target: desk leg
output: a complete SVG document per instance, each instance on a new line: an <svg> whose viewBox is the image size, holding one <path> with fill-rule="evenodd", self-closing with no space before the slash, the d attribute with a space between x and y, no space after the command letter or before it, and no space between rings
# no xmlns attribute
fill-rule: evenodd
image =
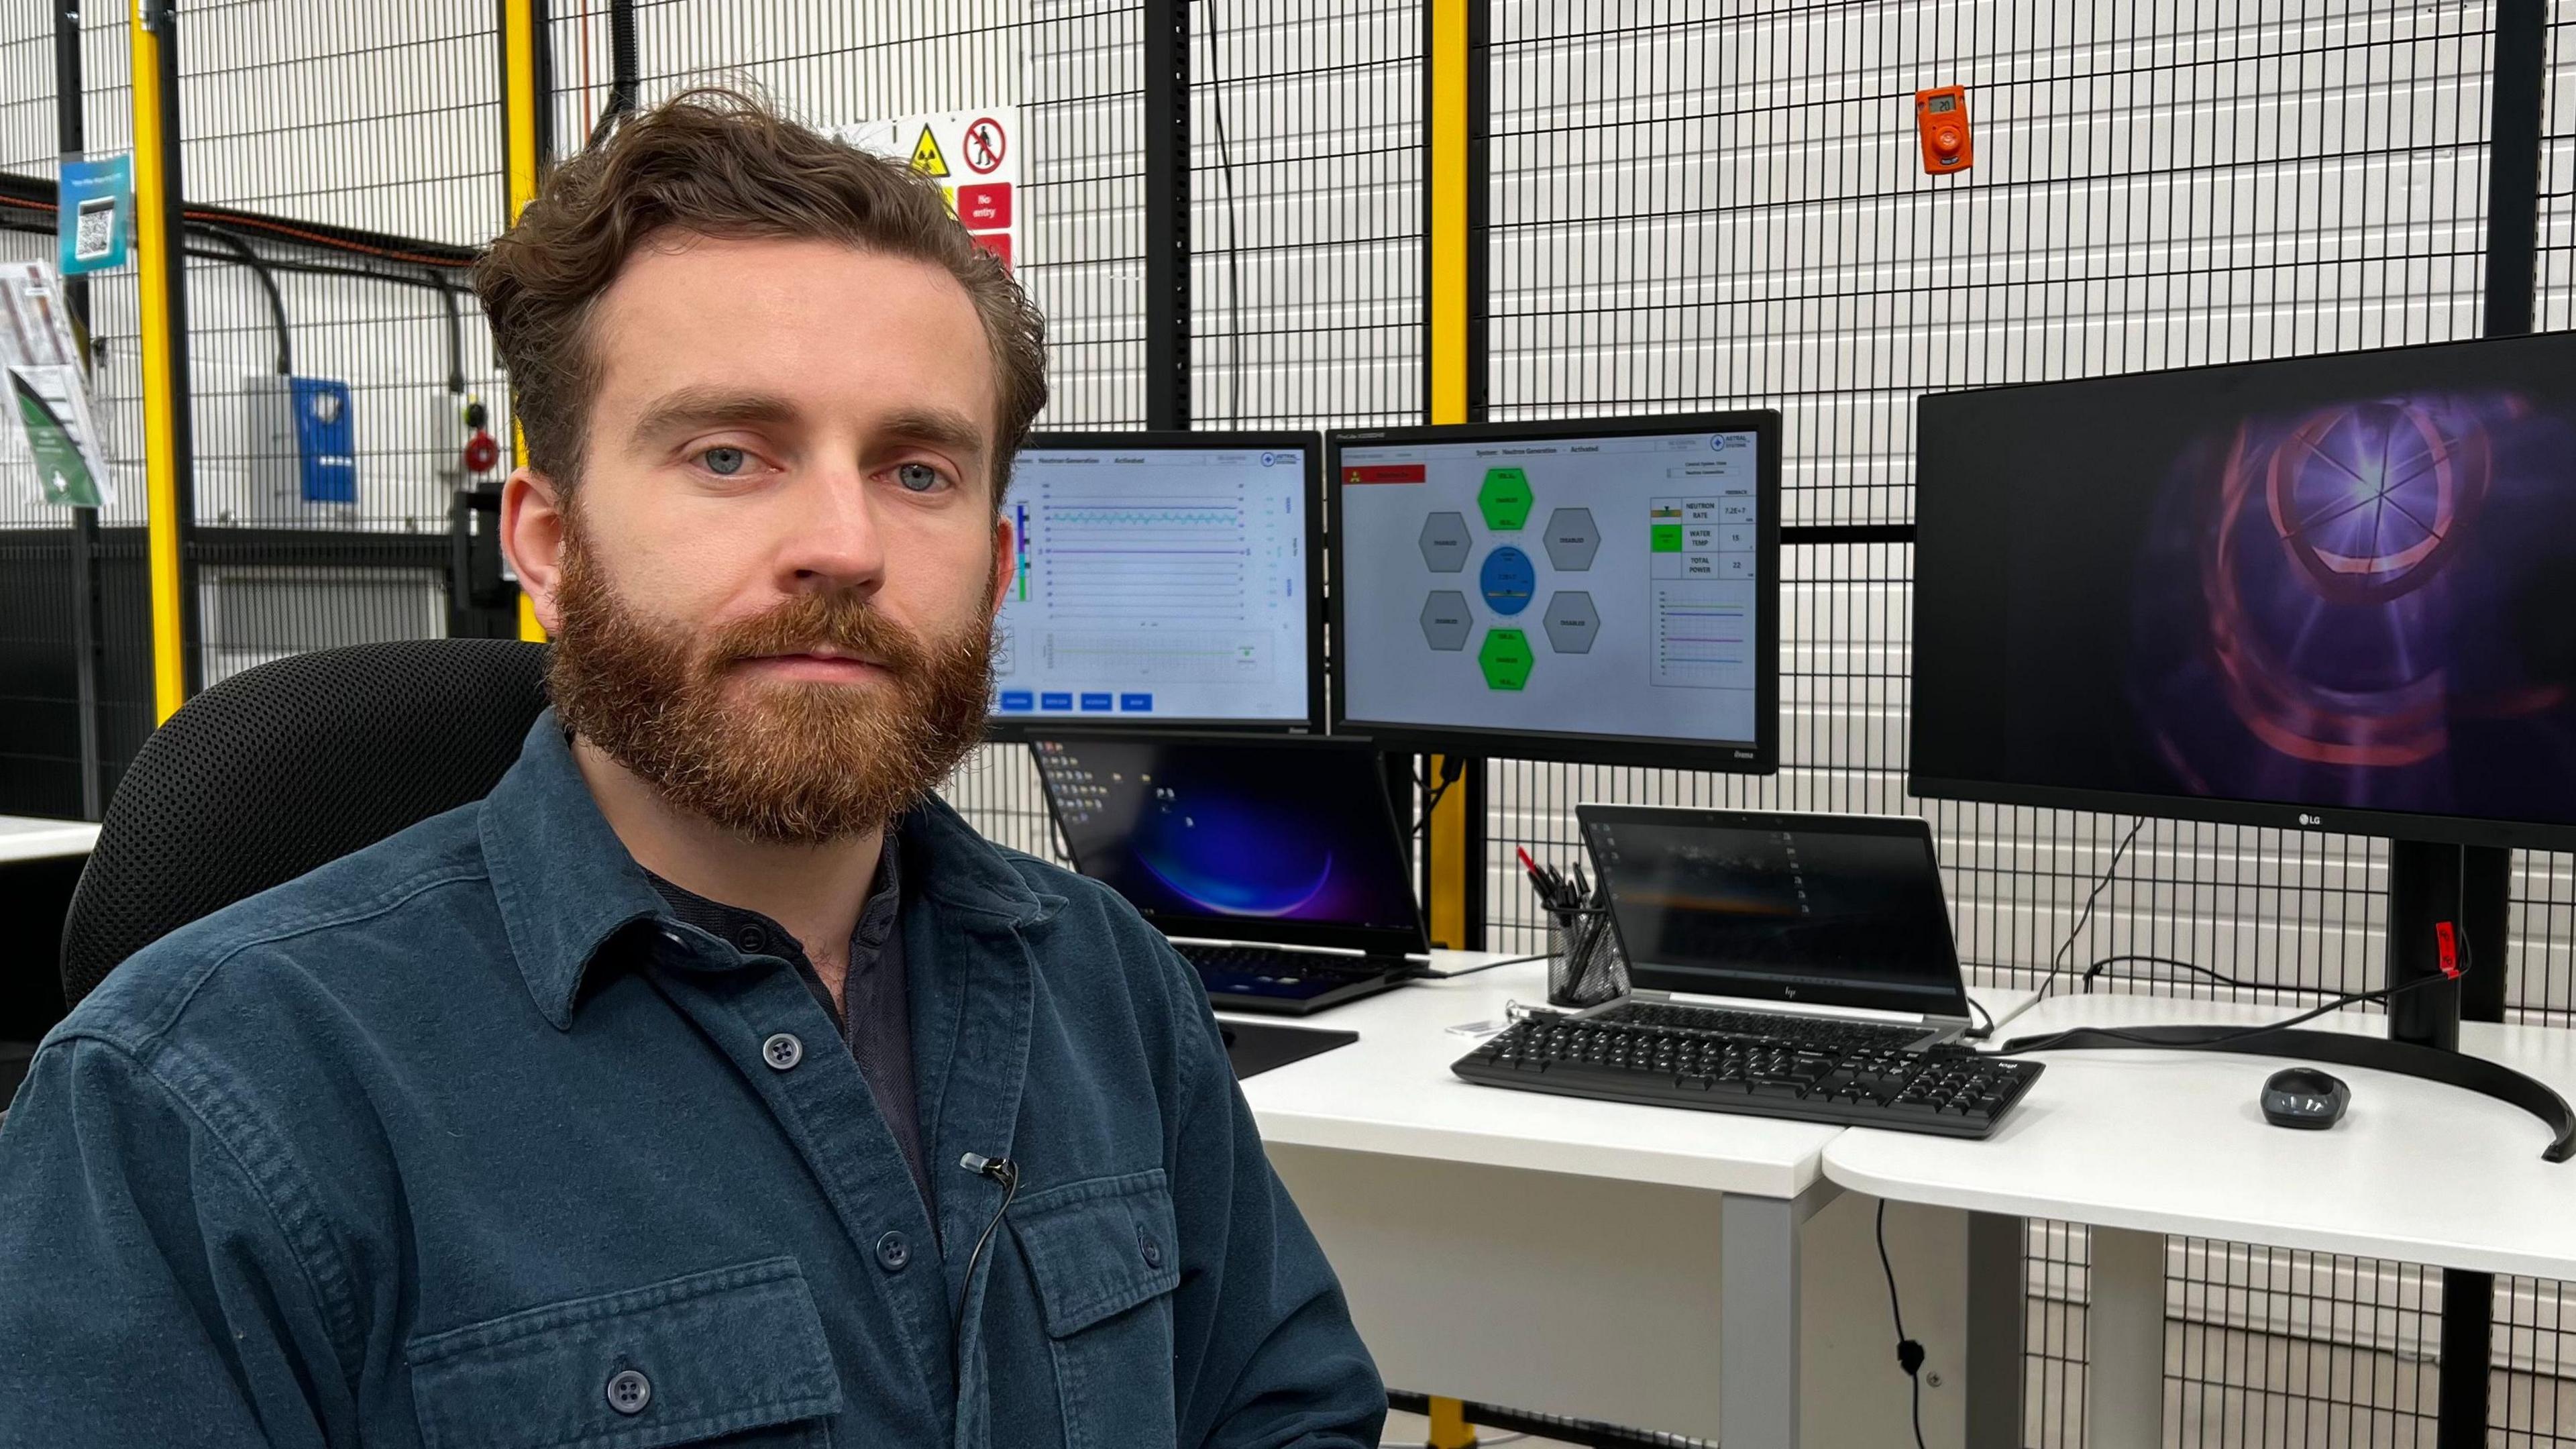
<svg viewBox="0 0 2576 1449"><path fill-rule="evenodd" d="M2162 1444L2166 1246L2163 1234L2095 1227L2091 1228L2087 1332L2086 1424L2088 1449L2158 1449Z"/></svg>
<svg viewBox="0 0 2576 1449"><path fill-rule="evenodd" d="M1827 1187L1796 1200L1726 1194L1721 1202L1719 1440L1728 1449L1800 1449L1800 1225L1835 1194Z"/></svg>
<svg viewBox="0 0 2576 1449"><path fill-rule="evenodd" d="M1965 1443L1974 1447L2023 1444L2026 1321L2028 1312L2027 1225L2023 1217L1971 1212L1968 1223L1967 1346L1964 1387Z"/></svg>

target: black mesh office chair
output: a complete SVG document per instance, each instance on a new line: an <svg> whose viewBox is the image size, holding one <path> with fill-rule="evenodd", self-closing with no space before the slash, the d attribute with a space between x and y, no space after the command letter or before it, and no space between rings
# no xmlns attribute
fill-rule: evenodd
<svg viewBox="0 0 2576 1449"><path fill-rule="evenodd" d="M76 1004L127 956L182 925L488 793L517 757L528 727L544 706L544 646L509 640L453 639L372 644L297 655L238 674L191 700L145 743L107 808L96 847L76 887L64 928L61 968L66 1003Z"/></svg>

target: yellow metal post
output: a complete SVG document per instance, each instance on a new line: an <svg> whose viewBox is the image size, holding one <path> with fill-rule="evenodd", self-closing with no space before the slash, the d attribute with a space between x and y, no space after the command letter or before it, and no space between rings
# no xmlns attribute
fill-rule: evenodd
<svg viewBox="0 0 2576 1449"><path fill-rule="evenodd" d="M130 27L133 123L147 514L147 550L155 717L166 721L187 696L186 638L183 552L191 490L185 486L179 332L185 309L177 291L183 284L184 258L171 246L180 199L169 193L170 157L179 140L168 128L162 54L171 13L162 0L136 0Z"/></svg>
<svg viewBox="0 0 2576 1449"><path fill-rule="evenodd" d="M1488 0L1430 0L1426 20L1428 218L1426 344L1428 360L1428 422L1455 423L1469 420L1470 312L1470 74L1471 8ZM1434 945L1461 949L1469 939L1467 875L1479 865L1468 858L1470 839L1465 807L1470 793L1461 781L1442 792L1428 822L1428 927ZM1444 760L1431 758L1431 779L1441 780Z"/></svg>
<svg viewBox="0 0 2576 1449"><path fill-rule="evenodd" d="M513 224L536 195L541 174L544 107L548 104L538 59L543 20L536 0L502 0L502 39L505 82L503 101L509 217ZM518 601L519 638L541 643L546 636L524 591ZM514 416L511 427L514 466L525 466L527 459L525 440Z"/></svg>
<svg viewBox="0 0 2576 1449"><path fill-rule="evenodd" d="M1428 1400L1429 1431L1427 1437L1427 1449L1474 1449L1478 1442L1474 1428L1465 1420L1463 1403L1455 1399L1432 1397Z"/></svg>

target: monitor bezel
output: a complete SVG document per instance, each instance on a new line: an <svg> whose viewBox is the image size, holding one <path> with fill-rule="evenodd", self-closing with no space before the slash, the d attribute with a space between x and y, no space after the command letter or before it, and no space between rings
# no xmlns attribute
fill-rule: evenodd
<svg viewBox="0 0 2576 1449"><path fill-rule="evenodd" d="M2340 806L2031 784L1925 773L1916 767L1924 654L1918 629L1909 654L1906 789L1911 798L2090 812L2271 829L2318 835L2364 836L2447 845L2535 850L2576 850L2576 822L2517 821ZM2399 356L2526 345L2570 345L2566 334L2543 333L2410 344L1946 390L1917 397L1917 518L1920 523L1923 473L1921 411L1959 398L2117 384L2129 381L2321 364L2348 365ZM1908 599L1920 588L1923 573L1919 533Z"/></svg>
<svg viewBox="0 0 2576 1449"><path fill-rule="evenodd" d="M1781 531L1782 416L1768 409L1511 422L1332 430L1325 434L1325 486L1335 567L1326 607L1332 732L1360 732L1391 748L1424 752L1589 764L1654 766L1766 776L1778 770ZM1342 454L1345 448L1421 442L1445 443L1700 433L1751 432L1757 439L1756 591L1762 623L1757 639L1756 739L1744 743L1697 741L1670 737L1432 725L1370 718L1349 714L1345 672L1345 601L1341 592Z"/></svg>
<svg viewBox="0 0 2576 1449"><path fill-rule="evenodd" d="M1240 731L1155 731L1095 727L1033 731L1025 741L1056 842L1076 873L1109 889L1107 882L1085 873L1037 752L1046 741L1130 743L1155 748L1183 745L1337 751L1364 758L1388 837L1401 864L1410 861L1407 840L1382 768L1383 754L1372 740L1356 736L1252 734ZM1256 918L1162 912L1129 902L1146 922L1168 936L1362 951L1378 957L1425 956L1431 948L1423 904L1407 867L1404 882L1416 916L1412 928L1371 928Z"/></svg>
<svg viewBox="0 0 2576 1449"><path fill-rule="evenodd" d="M1306 616L1304 663L1306 674L1306 711L1303 716L1251 719L1199 716L1144 716L1097 712L1089 714L1003 713L997 680L983 738L994 743L1017 743L1032 738L1032 731L1062 728L1104 728L1165 734L1190 731L1271 737L1313 735L1325 733L1325 529L1322 481L1323 436L1310 430L1188 431L1156 430L1031 432L1018 450L1117 448L1302 448L1303 473Z"/></svg>
<svg viewBox="0 0 2576 1449"><path fill-rule="evenodd" d="M1593 824L1652 823L1740 830L1777 829L1822 834L1868 835L1913 840L1921 846L1943 919L1942 938L1957 1010L1931 1010L1920 998L1896 1004L1867 991L1794 981L1731 980L1715 991L1706 980L1640 963L1621 930L1620 941L1632 988L1720 998L1790 1002L1801 1005L1887 1011L1945 1019L1966 1019L1968 989L1930 823L1917 815L1839 814L1714 808L1579 804L1576 809L1578 836L1609 900L1613 929L1621 929L1608 871L1592 847Z"/></svg>

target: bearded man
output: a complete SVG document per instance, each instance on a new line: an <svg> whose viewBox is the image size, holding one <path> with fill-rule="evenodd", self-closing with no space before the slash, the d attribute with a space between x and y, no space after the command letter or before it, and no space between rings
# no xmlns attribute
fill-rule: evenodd
<svg viewBox="0 0 2576 1449"><path fill-rule="evenodd" d="M1085 880L987 843L930 792L976 743L987 707L991 626L1015 553L1001 504L1013 454L1045 397L1041 320L925 181L724 92L688 93L564 164L476 270L529 450L504 492L503 542L552 645L552 704L491 796L180 930L124 963L46 1041L0 1133L0 1444L76 1446L422 1446L426 1449L656 1449L668 1445L1374 1446L1386 1400L1328 1267L1265 1160L1194 974L1128 907Z"/></svg>

